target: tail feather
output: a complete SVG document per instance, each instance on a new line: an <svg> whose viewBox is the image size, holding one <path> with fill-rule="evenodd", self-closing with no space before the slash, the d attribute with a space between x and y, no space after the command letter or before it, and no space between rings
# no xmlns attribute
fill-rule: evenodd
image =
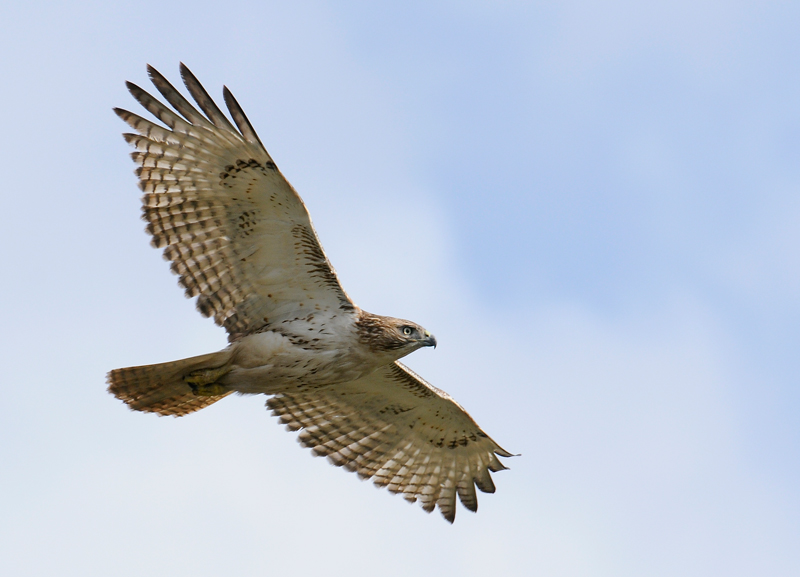
<svg viewBox="0 0 800 577"><path fill-rule="evenodd" d="M229 361L230 351L226 349L215 353L165 363L111 370L107 375L108 391L128 405L131 409L146 412L153 412L163 415L181 416L199 410L220 400L231 393L211 396L197 396L184 378L194 371L222 367Z"/></svg>

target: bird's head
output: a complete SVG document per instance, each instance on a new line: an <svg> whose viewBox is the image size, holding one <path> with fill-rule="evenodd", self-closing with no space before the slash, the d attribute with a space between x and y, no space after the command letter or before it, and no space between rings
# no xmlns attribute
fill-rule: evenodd
<svg viewBox="0 0 800 577"><path fill-rule="evenodd" d="M431 346L436 347L437 342L434 336L420 325L407 320L370 314L362 311L357 322L359 339L375 353L384 354L390 354L394 359L398 359L422 347Z"/></svg>

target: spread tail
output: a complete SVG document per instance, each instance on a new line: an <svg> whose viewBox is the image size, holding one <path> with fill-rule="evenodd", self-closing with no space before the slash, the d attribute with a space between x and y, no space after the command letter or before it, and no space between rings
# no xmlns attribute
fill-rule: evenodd
<svg viewBox="0 0 800 577"><path fill-rule="evenodd" d="M208 392L198 395L198 387L192 383L199 379L186 378L199 370L202 374L224 374L226 365L230 360L231 352L227 349L218 352L165 363L111 370L107 375L108 391L128 405L131 409L165 415L181 416L196 411L216 402L231 393L208 394Z"/></svg>

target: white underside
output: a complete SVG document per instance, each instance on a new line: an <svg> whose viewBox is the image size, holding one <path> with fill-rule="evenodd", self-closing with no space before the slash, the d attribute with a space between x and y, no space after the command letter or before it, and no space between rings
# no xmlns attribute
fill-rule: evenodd
<svg viewBox="0 0 800 577"><path fill-rule="evenodd" d="M273 394L317 386L353 381L397 359L397 354L383 356L367 350L359 341L351 324L351 330L337 332L318 341L315 347L293 343L292 339L277 332L271 331L250 335L231 345L231 370L217 382L242 394ZM298 335L299 331L286 332L292 336ZM314 334L324 334L315 329ZM312 333L304 325L303 330Z"/></svg>

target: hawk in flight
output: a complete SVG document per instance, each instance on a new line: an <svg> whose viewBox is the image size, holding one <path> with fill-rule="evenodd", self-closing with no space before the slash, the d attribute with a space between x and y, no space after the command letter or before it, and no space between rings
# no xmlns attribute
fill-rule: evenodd
<svg viewBox="0 0 800 577"><path fill-rule="evenodd" d="M397 360L422 347L437 345L433 335L417 323L362 311L346 294L322 248L302 199L279 171L232 94L224 87L224 99L234 124L228 120L188 68L181 63L181 77L202 114L153 67L147 67L153 84L175 111L133 83L126 84L134 98L163 125L118 108L114 110L135 132L123 136L136 150L132 154L143 195L143 216L154 247L161 248L188 297L197 297L197 310L226 329L230 345L222 351L167 363L112 370L108 375L109 391L134 410L177 416L197 411L232 393L270 395L266 405L290 431L300 430L299 442L316 454L420 505L429 512L437 507L448 521L454 522L456 494L467 509L477 511L476 487L486 493L496 490L489 473L505 469L496 456L512 456L489 437L450 395L432 386Z"/></svg>

